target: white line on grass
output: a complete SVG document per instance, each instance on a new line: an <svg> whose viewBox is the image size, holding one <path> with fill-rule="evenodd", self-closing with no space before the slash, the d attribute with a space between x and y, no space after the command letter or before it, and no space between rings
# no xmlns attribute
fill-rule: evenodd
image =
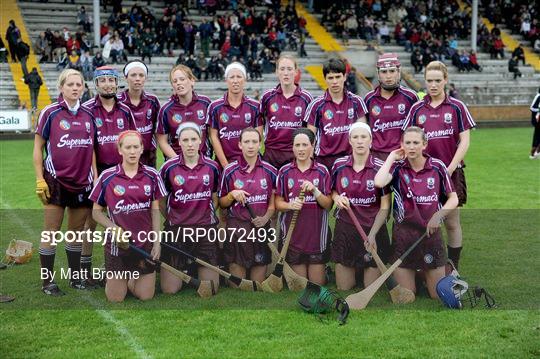
<svg viewBox="0 0 540 359"><path fill-rule="evenodd" d="M99 315L107 322L113 325L115 329L128 344L131 350L135 352L139 358L152 358L152 356L148 354L124 325L112 315L113 314L105 309L100 309L100 303L99 303L88 295L82 295L80 294L86 302L90 304ZM12 215L10 212L8 216L32 238L35 234L20 217ZM5 210L11 211L13 208L0 197L0 206Z"/></svg>

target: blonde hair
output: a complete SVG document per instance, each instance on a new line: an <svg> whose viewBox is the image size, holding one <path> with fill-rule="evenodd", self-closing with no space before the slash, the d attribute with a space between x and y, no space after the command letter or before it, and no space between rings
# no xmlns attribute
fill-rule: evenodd
<svg viewBox="0 0 540 359"><path fill-rule="evenodd" d="M174 72L179 71L177 70L184 72L185 74L190 80L195 81L196 81L196 77L194 75L192 71L188 66L183 65L179 64L181 65L177 65L172 68L169 74L169 80L172 84L172 80Z"/></svg>
<svg viewBox="0 0 540 359"><path fill-rule="evenodd" d="M60 89L65 83L68 77L72 75L76 75L80 77L83 85L84 87L85 82L84 78L81 72L78 71L73 69L64 69L60 74L57 81L57 88Z"/></svg>
<svg viewBox="0 0 540 359"><path fill-rule="evenodd" d="M441 71L445 80L448 79L448 70L445 64L439 61L432 61L427 65L425 69L424 78L427 76L427 72L430 71Z"/></svg>
<svg viewBox="0 0 540 359"><path fill-rule="evenodd" d="M280 64L279 63L283 60L289 60L293 62L294 64L294 68L297 69L298 69L298 65L296 57L292 55L288 54L281 54L276 63L276 72Z"/></svg>
<svg viewBox="0 0 540 359"><path fill-rule="evenodd" d="M415 133L420 134L422 139L424 143L427 143L428 141L427 136L424 130L421 128L417 126L412 126L405 129L405 130L402 135L402 142L404 138L404 136L408 133Z"/></svg>

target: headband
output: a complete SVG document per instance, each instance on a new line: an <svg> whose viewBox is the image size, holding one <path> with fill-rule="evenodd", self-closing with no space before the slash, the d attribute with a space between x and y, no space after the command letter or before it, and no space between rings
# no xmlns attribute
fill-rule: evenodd
<svg viewBox="0 0 540 359"><path fill-rule="evenodd" d="M191 129L194 130L201 138L201 131L198 125L193 122L183 122L178 128L176 132L177 138L179 138L181 133L185 130L187 129Z"/></svg>
<svg viewBox="0 0 540 359"><path fill-rule="evenodd" d="M95 69L93 77L94 81L100 77L114 77L118 83L118 77L119 79L118 73L115 69L109 66L103 66Z"/></svg>
<svg viewBox="0 0 540 359"><path fill-rule="evenodd" d="M134 68L138 68L142 69L146 77L148 74L148 69L146 65L142 62L137 60L134 60L134 61L127 63L124 68L123 71L124 76L127 77L129 73L130 70Z"/></svg>
<svg viewBox="0 0 540 359"><path fill-rule="evenodd" d="M143 139L141 134L138 131L134 130L127 130L122 132L121 132L118 137L117 144L120 145L120 143L126 136L131 135L136 135L143 144Z"/></svg>
<svg viewBox="0 0 540 359"><path fill-rule="evenodd" d="M231 70L236 69L240 71L243 74L244 78L247 78L246 70L243 64L237 62L233 62L226 67L225 74L225 78L227 78Z"/></svg>
<svg viewBox="0 0 540 359"><path fill-rule="evenodd" d="M349 129L349 136L351 136L352 132L356 129L362 129L366 130L369 134L370 138L372 137L371 129L370 129L369 125L363 122L356 122L352 124Z"/></svg>

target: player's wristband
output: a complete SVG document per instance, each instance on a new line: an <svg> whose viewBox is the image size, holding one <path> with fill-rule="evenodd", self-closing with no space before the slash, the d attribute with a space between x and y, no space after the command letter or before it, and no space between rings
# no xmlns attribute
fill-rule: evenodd
<svg viewBox="0 0 540 359"><path fill-rule="evenodd" d="M313 194L315 198L318 198L321 194L322 196L322 192L317 188L316 188L313 190Z"/></svg>

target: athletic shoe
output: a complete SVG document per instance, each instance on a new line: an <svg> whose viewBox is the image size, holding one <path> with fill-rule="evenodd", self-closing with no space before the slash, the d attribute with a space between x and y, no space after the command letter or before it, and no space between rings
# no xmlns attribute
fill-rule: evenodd
<svg viewBox="0 0 540 359"><path fill-rule="evenodd" d="M81 280L71 280L69 284L70 287L76 289L80 290L84 290L87 289Z"/></svg>
<svg viewBox="0 0 540 359"><path fill-rule="evenodd" d="M42 287L42 292L48 295L53 296L62 296L66 294L58 287L56 283L52 282L47 285Z"/></svg>
<svg viewBox="0 0 540 359"><path fill-rule="evenodd" d="M76 288L78 289L82 289L91 290L100 288L101 286L99 282L100 281L95 280L90 278L91 279L83 279L80 284L85 288Z"/></svg>
<svg viewBox="0 0 540 359"><path fill-rule="evenodd" d="M15 297L7 295L0 295L0 303L4 303L11 302L16 299L15 298Z"/></svg>

